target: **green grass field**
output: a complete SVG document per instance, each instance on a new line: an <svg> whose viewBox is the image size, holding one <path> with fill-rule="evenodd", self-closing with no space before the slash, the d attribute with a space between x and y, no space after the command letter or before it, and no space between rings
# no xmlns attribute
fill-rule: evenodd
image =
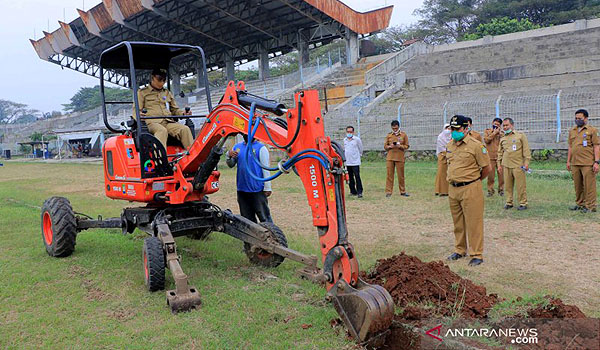
<svg viewBox="0 0 600 350"><path fill-rule="evenodd" d="M202 295L203 305L199 311L172 315L166 305L164 292L148 293L144 287L141 256L143 233L124 236L119 231L103 230L84 231L78 236L75 254L66 258L51 258L45 253L40 232L40 206L47 197L58 195L69 198L75 210L92 215L118 216L123 207L131 204L104 198L101 164L65 164L11 161L0 167L0 329L0 348L19 349L121 349L163 349L169 347L184 349L338 349L354 347L340 328L331 328L329 321L337 316L332 306L324 302L325 289L295 276L300 264L287 261L274 270L251 266L242 251L242 243L220 233L213 233L208 241L194 241L187 238L177 239L183 268ZM551 293L579 306L591 316L600 316L598 244L598 215L573 213L565 209L574 198L572 182L563 173L533 173L529 178L530 210L520 212L503 210L501 197L486 200L486 234L490 226L490 259L481 269L473 270L462 264L450 267L456 272L505 297ZM383 161L364 164L362 171L365 188L365 200L348 199L349 224L363 269L371 268L378 258L384 258L403 250L426 261L442 259L453 248L447 202L433 196L434 162L407 163L407 185L412 197L405 202L396 195L390 199L383 198L385 167ZM304 193L299 181L293 174L275 182L271 208L274 219L286 232L291 247L309 254L317 254L316 232L312 227ZM585 232L573 233L576 259L583 255L596 271L589 273L573 265L570 254L554 256L556 245L572 250L561 241L570 229L585 226ZM222 190L210 198L214 203L237 212L234 193L234 170L222 169ZM530 246L539 248L553 246L547 255L533 256L539 269L529 269L519 248ZM564 164L532 164L533 169L562 170ZM548 237L551 227L561 239ZM173 288L172 278L167 276L167 288ZM497 268L507 258L508 268ZM386 226L398 232L387 234Z"/></svg>

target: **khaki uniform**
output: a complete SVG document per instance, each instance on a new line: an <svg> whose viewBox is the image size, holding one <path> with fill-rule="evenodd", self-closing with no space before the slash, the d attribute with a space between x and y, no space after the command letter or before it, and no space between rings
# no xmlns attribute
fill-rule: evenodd
<svg viewBox="0 0 600 350"><path fill-rule="evenodd" d="M449 191L449 204L454 224L455 244L455 252L462 255L466 254L469 247L469 255L473 258L483 259L483 235L484 225L483 221L484 207L484 198L480 180L482 168L488 167L490 163L486 148L478 141L469 136L459 142L452 141L448 144L446 156L448 165L447 179L450 184Z"/></svg>
<svg viewBox="0 0 600 350"><path fill-rule="evenodd" d="M164 88L160 90L154 89L150 84L138 90L138 100L140 112L145 108L147 111L146 115L151 117L160 116L183 115L185 113L178 106L171 92ZM162 143L166 151L168 135L170 135L180 140L186 149L192 144L194 140L192 135L190 129L186 126L177 122L171 118L163 118L161 119L146 119L145 121L150 132Z"/></svg>
<svg viewBox="0 0 600 350"><path fill-rule="evenodd" d="M596 209L597 203L596 175L593 171L593 165L595 160L594 147L600 145L600 139L598 129L589 125L585 125L581 129L576 126L569 131L568 143L571 150L571 154L570 165L576 193L576 204L581 207L584 207L590 210Z"/></svg>
<svg viewBox="0 0 600 350"><path fill-rule="evenodd" d="M442 195L448 195L449 184L447 180L447 168L448 168L446 156L446 152L440 152L438 155L437 170L435 182L435 193Z"/></svg>
<svg viewBox="0 0 600 350"><path fill-rule="evenodd" d="M526 181L526 174L521 168L522 166L529 165L531 158L531 151L529 147L527 137L522 133L514 131L512 133L503 136L500 141L498 153L497 164L502 166L506 190L506 204L513 206L513 191L515 184L517 189L520 206L527 206Z"/></svg>
<svg viewBox="0 0 600 350"><path fill-rule="evenodd" d="M476 140L484 144L484 141L482 136L481 135L481 134L474 130L472 130L469 132L469 136L470 136Z"/></svg>
<svg viewBox="0 0 600 350"><path fill-rule="evenodd" d="M391 131L386 137L384 148L388 150L386 160L387 171L386 186L386 194L390 194L393 192L394 178L394 170L396 170L399 184L399 190L401 194L406 193L405 184L404 168L405 160L405 152L409 147L408 136L403 132L401 130L397 136ZM394 146L394 142L400 144L400 148L396 148L388 149L388 147Z"/></svg>
<svg viewBox="0 0 600 350"><path fill-rule="evenodd" d="M497 162L497 157L500 140L502 136L503 132L501 130L493 137L494 129L489 128L484 131L484 143L488 151L489 156L491 163L492 168L488 176L487 181L487 185L488 193L494 194L494 185L496 172L498 176L498 193L502 193L504 188L504 180L502 172L498 169Z"/></svg>

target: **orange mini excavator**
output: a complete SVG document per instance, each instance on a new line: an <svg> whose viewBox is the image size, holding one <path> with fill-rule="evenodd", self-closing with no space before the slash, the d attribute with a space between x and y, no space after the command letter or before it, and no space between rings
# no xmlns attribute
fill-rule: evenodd
<svg viewBox="0 0 600 350"><path fill-rule="evenodd" d="M165 268L169 269L174 279L175 288L166 292L167 302L173 312L190 310L201 305L200 292L190 284L180 265L174 237L183 236L202 239L212 232L223 232L244 242L244 251L252 263L268 267L278 266L286 258L297 261L307 266L301 273L306 277L324 282L327 290L327 299L331 301L351 334L359 343L372 342L381 339L391 324L394 308L390 294L380 286L367 284L359 278L359 266L355 251L348 238L343 184L345 177L343 153L340 147L325 136L317 90L302 91L295 94L295 108L287 109L281 104L246 93L244 82L229 82L220 103L212 109L203 49L196 46L140 42L123 42L103 51L100 57L100 85L103 102L104 121L107 128L118 135L107 139L103 146L105 193L110 198L146 204L124 209L120 218L96 219L74 212L68 200L61 197L51 197L44 202L41 215L42 236L48 254L57 257L68 256L74 251L76 236L80 231L92 228L121 228L124 233L132 233L136 227L148 233L143 245L143 264L146 286L151 291L163 290L165 286ZM223 153L223 146L227 137L245 133L249 140L257 139L287 153L288 157L273 167L260 163L256 155L249 151L238 156L257 162L262 168L275 172L268 178L258 178L259 181L267 181L292 171L298 175L305 188L320 246L322 269L317 269L317 258L288 249L285 234L273 223L257 224L209 202L207 195L219 190L219 172L215 169ZM138 81L152 69L169 67L172 61L198 64L203 67L209 116L175 116L180 119L205 118L205 122L199 130L191 147L187 149L170 141L167 149L148 131L145 120L165 116L141 116L137 97ZM116 72L128 77L132 91L135 117L118 127L109 124L106 108L110 104L131 102L105 101L103 76Z"/></svg>

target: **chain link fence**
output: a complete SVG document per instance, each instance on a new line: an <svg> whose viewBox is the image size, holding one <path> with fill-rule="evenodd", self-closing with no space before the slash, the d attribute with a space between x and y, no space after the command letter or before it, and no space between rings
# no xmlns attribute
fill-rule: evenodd
<svg viewBox="0 0 600 350"><path fill-rule="evenodd" d="M600 92L592 91L578 91L568 92L558 91L553 93L535 95L489 96L471 100L427 101L406 102L395 104L382 104L368 113L363 113L364 106L371 101L367 96L356 98L345 106L342 113L332 118L326 118L326 133L335 140L343 139L346 125L353 125L360 136L366 150L382 151L385 136L390 132L390 124L392 120L399 120L401 129L407 133L412 150L434 150L438 134L442 131L444 124L450 121L451 117L456 114L461 114L472 118L475 131L482 133L491 126L492 120L497 117L503 119L509 117L514 120L516 129L526 134L533 149L566 149L568 132L574 125L574 112L581 108L587 109L590 114L589 124L600 127Z"/></svg>

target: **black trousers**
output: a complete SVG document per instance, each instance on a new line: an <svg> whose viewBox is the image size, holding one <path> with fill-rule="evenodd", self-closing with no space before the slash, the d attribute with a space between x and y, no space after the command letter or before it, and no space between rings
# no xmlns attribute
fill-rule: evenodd
<svg viewBox="0 0 600 350"><path fill-rule="evenodd" d="M360 176L360 166L347 166L347 168L349 176L349 185L351 194L355 195L364 193L363 192L363 188L362 183Z"/></svg>
<svg viewBox="0 0 600 350"><path fill-rule="evenodd" d="M264 192L247 192L237 191L237 198L241 216L242 216L256 223L258 218L259 222L273 222L271 216L267 198Z"/></svg>

